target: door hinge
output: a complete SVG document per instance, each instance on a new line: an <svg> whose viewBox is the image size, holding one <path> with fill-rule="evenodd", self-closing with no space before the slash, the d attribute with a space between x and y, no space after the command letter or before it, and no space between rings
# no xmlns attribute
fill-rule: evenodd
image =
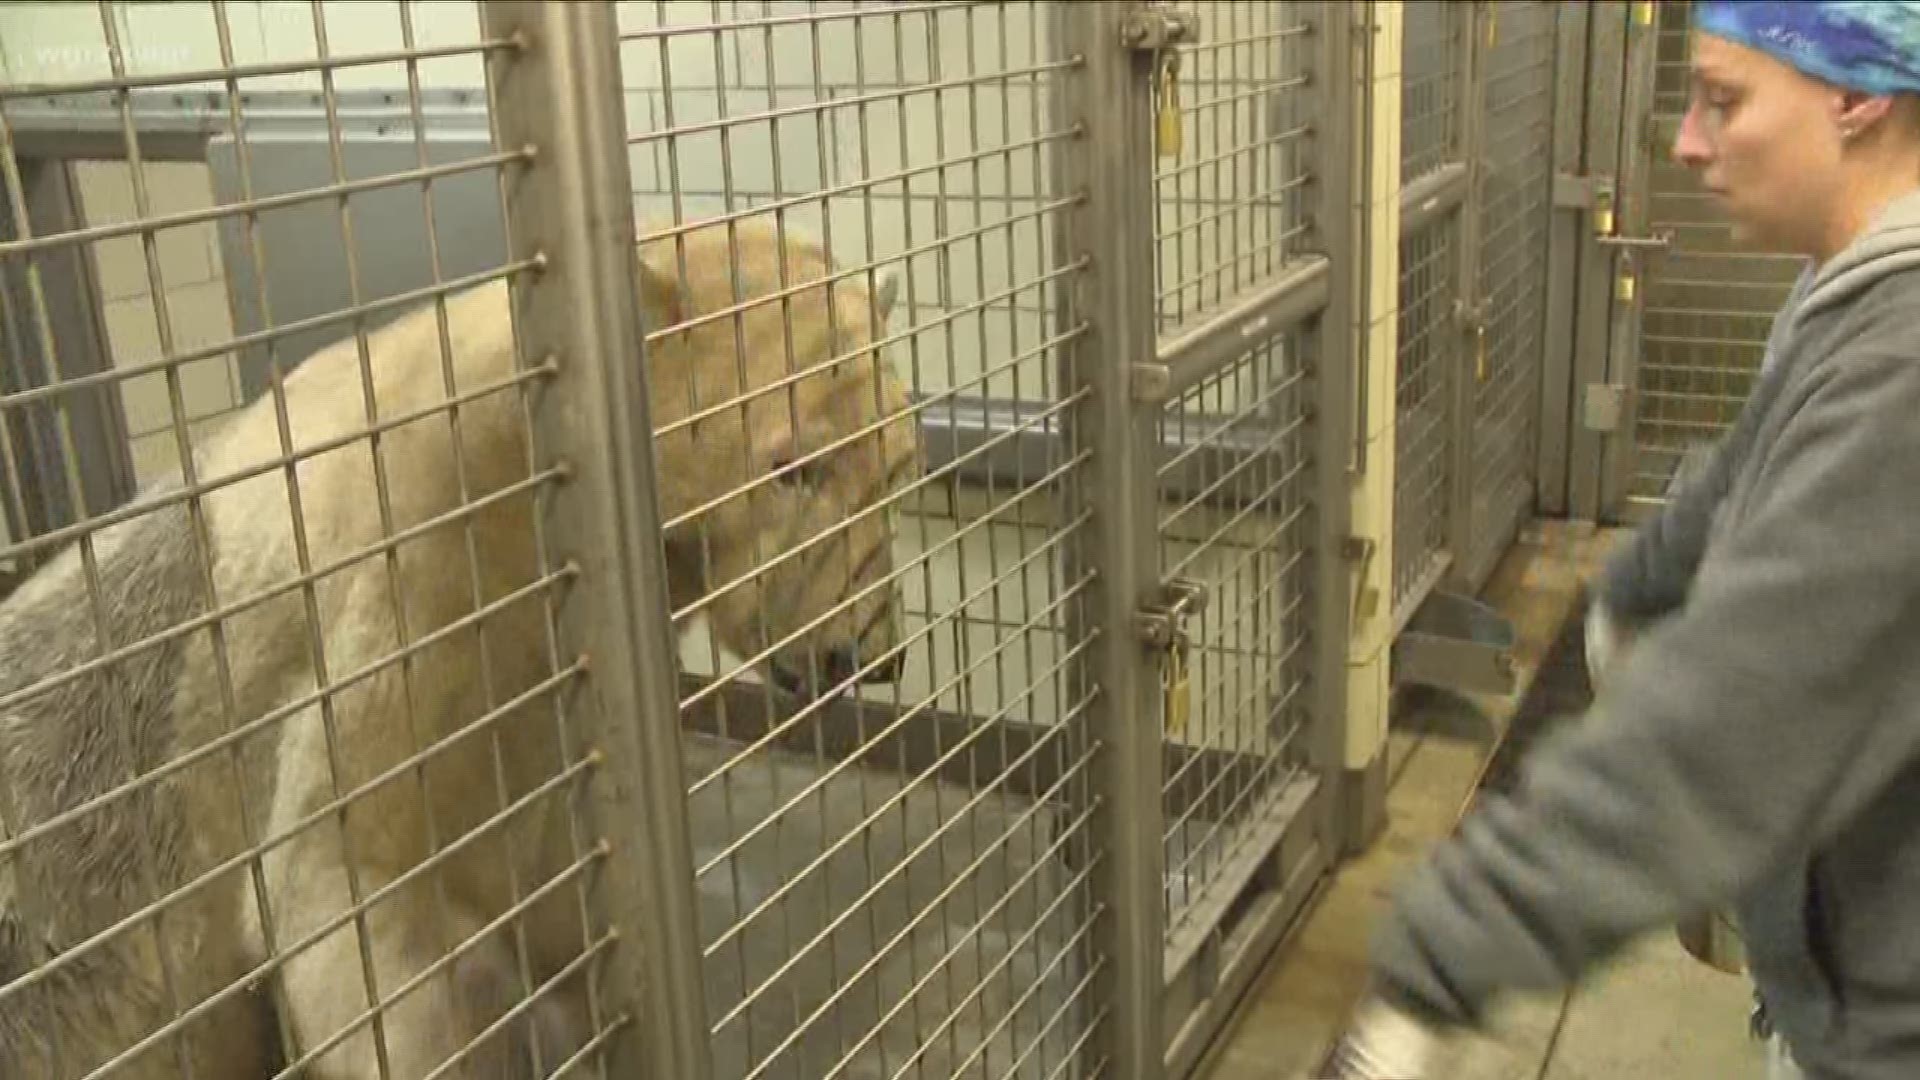
<svg viewBox="0 0 1920 1080"><path fill-rule="evenodd" d="M1630 392L1628 388L1619 384L1596 383L1585 386L1582 403L1583 425L1589 431L1601 433L1618 433L1624 425Z"/></svg>

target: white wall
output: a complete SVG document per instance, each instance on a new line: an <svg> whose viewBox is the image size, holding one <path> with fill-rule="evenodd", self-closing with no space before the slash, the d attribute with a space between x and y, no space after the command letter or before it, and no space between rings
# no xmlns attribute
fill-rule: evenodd
<svg viewBox="0 0 1920 1080"><path fill-rule="evenodd" d="M914 258L894 330L925 327L894 354L918 390L1043 401L1053 396L1051 352L1012 362L1050 335L1051 289L1031 289L943 323L939 318L1041 277L1050 265L1048 221L1033 215L1050 198L1050 148L1018 145L1053 132L1046 87L1061 74L1030 71L1053 61L1045 3L1008 3L928 14L867 5L870 16L780 26L766 20L851 11L850 3L619 3L621 32L733 22L733 29L622 43L635 206L642 219L692 220L950 161L957 164L792 208L791 222L827 232L842 261L904 260L906 251L995 223L1016 222ZM1170 326L1250 285L1278 264L1287 163L1284 50L1297 50L1291 4L1190 4L1205 43L1183 63L1184 154L1161 161L1162 322ZM1069 696L1064 682L1023 703L1010 700L1058 655L1053 633L1009 634L1052 600L1048 559L950 620L955 607L1046 538L1047 501L1038 496L987 521L981 515L1036 479L1010 477L988 489L932 489L908 522L899 562L962 531L966 537L906 584L919 619L945 618L930 647L915 655L901 700L915 701L1002 642L1005 651L937 704L942 708L1047 721ZM0 6L0 77L12 82L98 78L109 74L105 33L94 5L40 2ZM193 72L221 65L210 4L119 3L113 13L131 72ZM223 287L216 246L198 229L162 241L167 303L185 343L231 336L232 318L212 299ZM229 3L233 62L252 64L315 58L317 37L310 5L301 2ZM116 363L133 363L159 355L137 242L125 241L99 251ZM397 3L331 0L322 7L329 51L337 56L403 48ZM1275 632L1246 620L1257 593L1270 593L1278 569L1221 580L1210 610L1206 643L1252 643ZM473 3L413 4L416 46L475 43L481 36ZM169 417L152 379L124 391L143 466L165 459ZM190 420L232 406L236 383L224 357L187 372ZM1198 694L1264 715L1262 707L1229 700L1254 682L1248 660L1202 657ZM90 221L127 213L125 167L89 167L81 173ZM1271 535L1273 516L1191 513L1177 527L1188 538ZM481 60L473 55L421 62L421 79L428 88L481 85ZM157 198L173 209L207 198L204 177L185 169L149 174ZM338 70L336 88L405 87L406 67L391 63ZM1268 392L1256 379L1229 379L1207 397L1207 411L1229 411ZM252 77L241 90L320 89L316 72ZM1202 574L1255 566L1226 544L1188 572ZM792 115L659 138L664 130L786 109ZM697 637L684 650L690 670L714 670L709 644ZM1193 732L1196 741L1241 741L1244 736Z"/></svg>

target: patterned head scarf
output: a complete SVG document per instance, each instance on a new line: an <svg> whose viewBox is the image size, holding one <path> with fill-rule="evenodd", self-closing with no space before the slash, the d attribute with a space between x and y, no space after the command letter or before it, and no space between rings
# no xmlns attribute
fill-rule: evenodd
<svg viewBox="0 0 1920 1080"><path fill-rule="evenodd" d="M1868 94L1920 93L1920 0L1696 0L1693 6L1696 27L1699 31L1766 53L1804 73L1846 89Z"/></svg>

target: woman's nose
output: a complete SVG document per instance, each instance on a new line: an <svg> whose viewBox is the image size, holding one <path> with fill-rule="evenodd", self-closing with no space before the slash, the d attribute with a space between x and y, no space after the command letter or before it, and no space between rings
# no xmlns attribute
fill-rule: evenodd
<svg viewBox="0 0 1920 1080"><path fill-rule="evenodd" d="M1706 163L1710 155L1710 147L1703 133L1698 104L1691 104L1683 116L1672 149L1673 157L1677 163L1692 168L1699 168Z"/></svg>

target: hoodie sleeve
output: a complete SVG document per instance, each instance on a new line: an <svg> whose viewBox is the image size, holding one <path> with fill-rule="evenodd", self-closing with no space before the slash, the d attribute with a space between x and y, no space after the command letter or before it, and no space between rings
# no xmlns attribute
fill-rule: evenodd
<svg viewBox="0 0 1920 1080"><path fill-rule="evenodd" d="M1767 342L1767 358L1747 403L1726 436L1713 445L1703 468L1679 487L1655 517L1635 532L1626 544L1610 558L1597 580L1595 590L1610 615L1627 627L1640 627L1663 619L1686 602L1721 501L1749 449L1759 419L1784 378L1778 358L1780 323L1789 321L1815 280L1813 269L1806 268L1793 286Z"/></svg>
<svg viewBox="0 0 1920 1080"><path fill-rule="evenodd" d="M1809 395L1772 447L1751 508L1696 578L1688 603L1622 660L1590 715L1539 746L1513 799L1487 801L1404 882L1375 940L1375 975L1382 997L1431 1019L1473 1023L1496 991L1564 987L1633 937L1707 906L1726 903L1773 871L1787 853L1831 836L1915 757L1920 737L1920 543L1920 359L1900 345L1897 319L1885 318L1809 374Z"/></svg>
<svg viewBox="0 0 1920 1080"><path fill-rule="evenodd" d="M1732 433L1714 445L1701 472L1683 483L1655 517L1633 533L1628 543L1608 560L1597 582L1596 592L1609 613L1625 626L1638 627L1662 619L1683 605L1704 551L1711 526L1732 474Z"/></svg>

